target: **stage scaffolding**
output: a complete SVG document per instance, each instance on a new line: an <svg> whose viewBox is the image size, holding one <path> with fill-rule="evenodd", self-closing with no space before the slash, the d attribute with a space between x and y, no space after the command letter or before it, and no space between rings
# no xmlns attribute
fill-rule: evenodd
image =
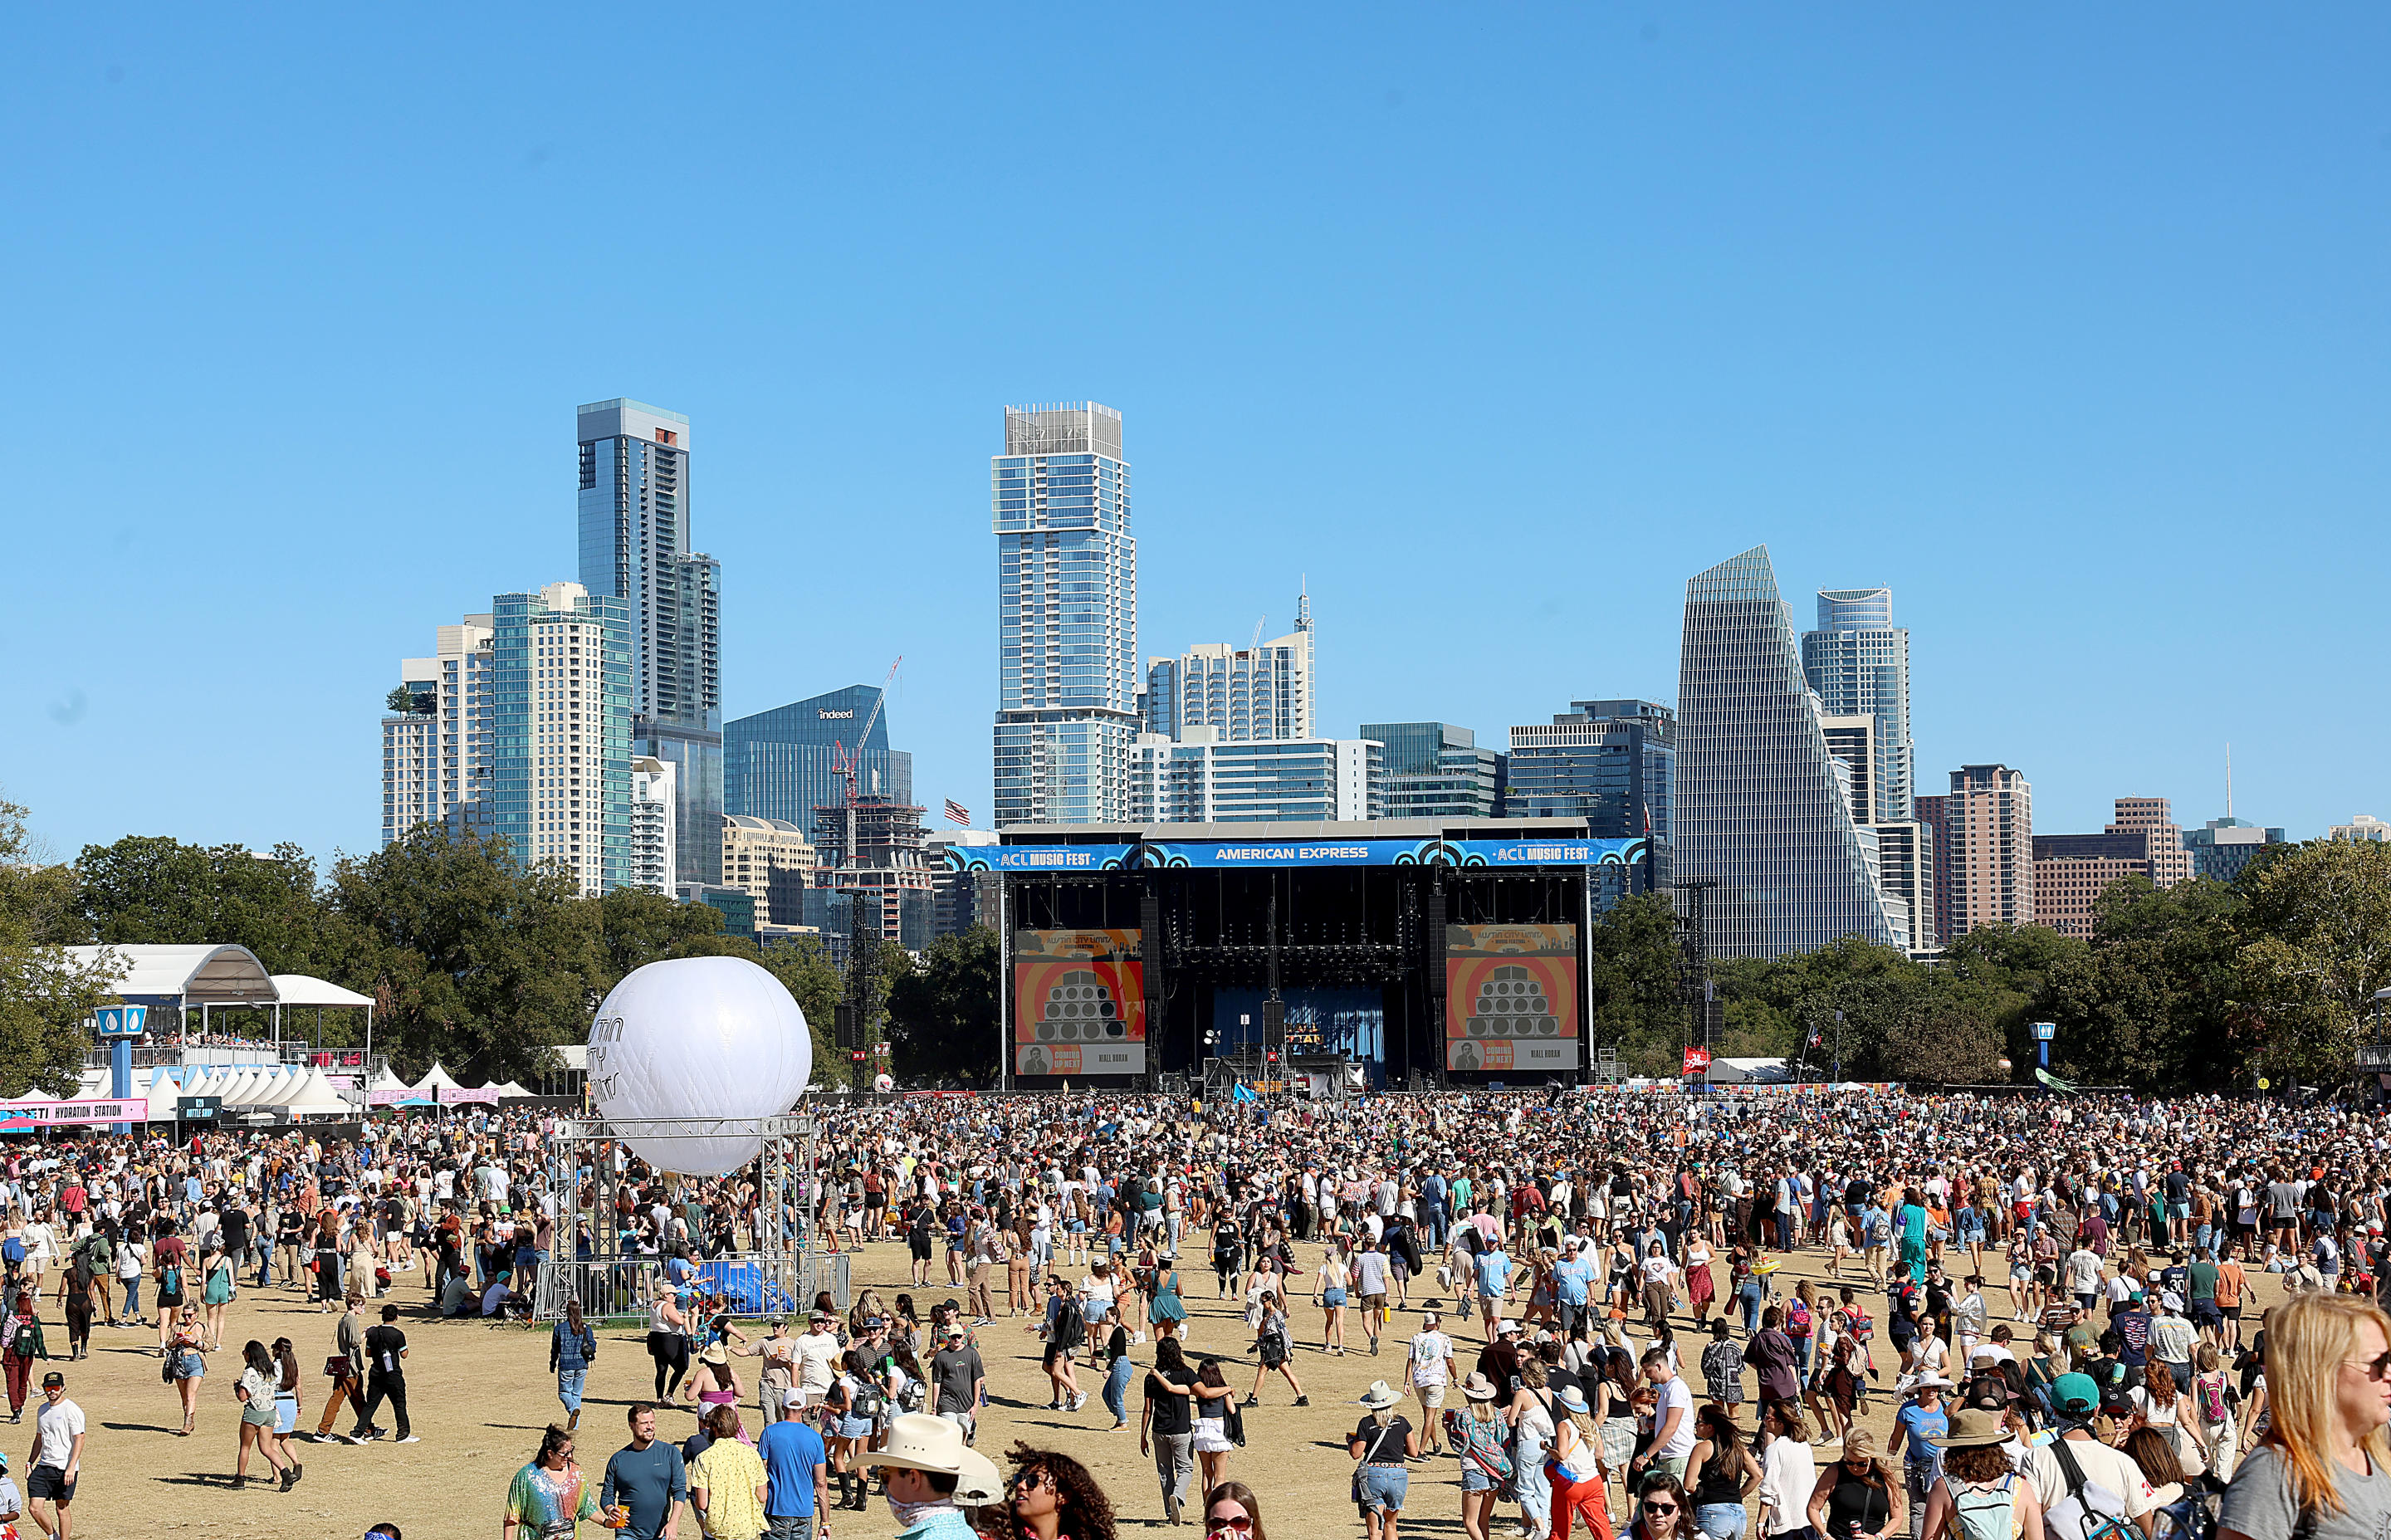
<svg viewBox="0 0 2391 1540"><path fill-rule="evenodd" d="M560 1121L549 1145L549 1190L558 1196L560 1219L554 1255L539 1268L534 1297L535 1320L562 1320L568 1301L578 1298L586 1319L598 1322L643 1318L662 1285L665 1259L625 1250L616 1213L623 1183L616 1167L617 1150L629 1139L763 1137L760 1156L734 1176L755 1186L754 1205L741 1219L737 1249L695 1262L694 1285L703 1294L726 1297L738 1315L803 1314L817 1292L827 1288L842 1308L849 1301L849 1257L817 1248L807 1184L813 1169L817 1128L811 1119L788 1115L757 1119L570 1119ZM579 1225L588 1221L592 1254L579 1257ZM673 1186L696 1179L668 1175Z"/></svg>

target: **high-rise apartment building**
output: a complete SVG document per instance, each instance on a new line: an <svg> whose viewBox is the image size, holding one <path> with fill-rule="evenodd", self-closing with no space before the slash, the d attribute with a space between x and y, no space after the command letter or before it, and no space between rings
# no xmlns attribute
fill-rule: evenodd
<svg viewBox="0 0 2391 1540"><path fill-rule="evenodd" d="M1230 743L1219 741L1209 726L1185 729L1186 737L1179 742L1156 734L1140 734L1132 747L1130 821L1149 823L1328 821L1357 822L1381 817L1377 787L1382 747L1365 740L1270 740Z"/></svg>
<svg viewBox="0 0 2391 1540"><path fill-rule="evenodd" d="M1123 457L1121 413L1092 402L1005 408L1005 450L991 460L992 529L998 539L1000 695L993 733L996 824L1114 822L1129 811L1131 751L1139 731L1136 571L1129 468Z"/></svg>
<svg viewBox="0 0 2391 1540"><path fill-rule="evenodd" d="M1441 721L1362 724L1358 738L1382 744L1378 783L1379 816L1386 819L1489 819L1496 816L1505 789L1503 755L1476 744L1474 731Z"/></svg>
<svg viewBox="0 0 2391 1540"><path fill-rule="evenodd" d="M575 874L586 894L599 894L633 882L631 821L631 650L628 608L618 597L590 594L580 583L562 582L537 590L498 595L493 603L493 828L526 863L553 863Z"/></svg>
<svg viewBox="0 0 2391 1540"><path fill-rule="evenodd" d="M754 919L759 923L787 927L804 924L805 890L812 885L818 864L816 848L799 825L782 820L727 813L722 835L725 886L743 890L754 901Z"/></svg>
<svg viewBox="0 0 2391 1540"><path fill-rule="evenodd" d="M1970 765L1951 772L1948 795L1917 798L1919 821L1932 831L1937 935L1945 945L1983 925L2030 925L2036 921L2031 789L2022 773L2001 765Z"/></svg>
<svg viewBox="0 0 2391 1540"><path fill-rule="evenodd" d="M2184 839L2197 876L2221 882L2234 881L2266 847L2286 843L2284 828L2263 828L2229 816L2209 821L2202 829L2188 831Z"/></svg>
<svg viewBox="0 0 2391 1540"><path fill-rule="evenodd" d="M1851 814L1765 547L1757 547L1693 577L1687 586L1681 654L1674 855L1677 883L1707 882L1702 901L1709 949L1723 957L1767 957L1813 949L1852 935L1890 946L1896 937L1857 824Z"/></svg>
<svg viewBox="0 0 2391 1540"><path fill-rule="evenodd" d="M1294 631L1241 650L1226 643L1198 644L1176 658L1150 658L1144 690L1138 700L1142 731L1178 739L1188 727L1209 726L1222 743L1314 737L1312 622L1307 595L1299 597Z"/></svg>
<svg viewBox="0 0 2391 1540"><path fill-rule="evenodd" d="M689 422L682 415L619 397L577 408L579 577L589 595L620 599L628 616L634 742L640 753L675 764L677 867L681 882L719 885L723 781L719 621L720 566L715 558L691 550Z"/></svg>
<svg viewBox="0 0 2391 1540"><path fill-rule="evenodd" d="M669 762L635 754L630 762L630 884L671 899L677 891L676 766Z"/></svg>
<svg viewBox="0 0 2391 1540"><path fill-rule="evenodd" d="M1890 589L1824 589L1816 594L1816 628L1802 636L1803 673L1829 716L1868 717L1873 719L1875 780L1868 803L1854 811L1863 823L1912 820L1915 788L1909 708L1908 634L1893 625Z"/></svg>
<svg viewBox="0 0 2391 1540"><path fill-rule="evenodd" d="M779 820L810 831L820 809L842 805L847 789L836 768L842 752L855 758L858 794L909 804L913 800L911 755L890 748L889 724L880 688L857 684L732 720L724 729L726 810L731 814ZM871 731L859 744L859 732L869 723Z"/></svg>
<svg viewBox="0 0 2391 1540"><path fill-rule="evenodd" d="M1836 767L1838 787L1859 832L1862 848L1895 933L1895 944L1909 951L1923 951L1934 946L1932 865L1932 836L1913 817L1871 822L1868 810L1880 806L1880 795L1885 774L1878 719L1870 714L1836 714L1820 711L1820 727Z"/></svg>
<svg viewBox="0 0 2391 1540"><path fill-rule="evenodd" d="M459 625L436 628L434 656L400 660L400 684L392 691L382 720L383 782L381 842L386 846L422 822L463 827L489 792L488 713L491 700L492 616L465 615Z"/></svg>

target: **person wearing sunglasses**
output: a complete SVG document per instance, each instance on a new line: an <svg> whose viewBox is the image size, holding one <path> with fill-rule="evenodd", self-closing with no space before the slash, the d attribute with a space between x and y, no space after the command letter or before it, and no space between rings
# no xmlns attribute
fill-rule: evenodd
<svg viewBox="0 0 2391 1540"><path fill-rule="evenodd" d="M1663 1471L1647 1478L1633 1507L1634 1518L1629 1530L1629 1540L1691 1540L1695 1533L1690 1521L1687 1494L1679 1477Z"/></svg>
<svg viewBox="0 0 2391 1540"><path fill-rule="evenodd" d="M1205 1524L1207 1540L1268 1540L1255 1495L1244 1483L1232 1481L1220 1483L1208 1492Z"/></svg>
<svg viewBox="0 0 2391 1540"><path fill-rule="evenodd" d="M1019 1540L1115 1540L1116 1520L1110 1501L1086 1467L1068 1456L1015 1442L1005 1456L1014 1469L1006 1492L1010 1528L1000 1532Z"/></svg>
<svg viewBox="0 0 2391 1540"><path fill-rule="evenodd" d="M2268 1313L2265 1336L2269 1423L2257 1446L2239 1467L2219 1520L2221 1540L2334 1540L2391 1530L2391 1318L2364 1296L2304 1293Z"/></svg>

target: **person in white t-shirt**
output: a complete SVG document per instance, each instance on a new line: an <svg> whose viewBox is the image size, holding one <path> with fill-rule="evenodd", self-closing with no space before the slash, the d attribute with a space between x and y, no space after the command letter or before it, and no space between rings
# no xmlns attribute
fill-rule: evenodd
<svg viewBox="0 0 2391 1540"><path fill-rule="evenodd" d="M1410 1340L1404 1385L1415 1395L1424 1414L1421 1426L1427 1440L1428 1453L1442 1453L1441 1407L1453 1378L1454 1344L1441 1329L1441 1316L1433 1311L1424 1315L1421 1331Z"/></svg>
<svg viewBox="0 0 2391 1540"><path fill-rule="evenodd" d="M1655 1389L1654 1432L1650 1445L1630 1462L1631 1476L1638 1482L1648 1473L1668 1474L1683 1482L1687 1460L1695 1444L1694 1396L1676 1371L1666 1350L1656 1348L1648 1349L1642 1359L1643 1374Z"/></svg>

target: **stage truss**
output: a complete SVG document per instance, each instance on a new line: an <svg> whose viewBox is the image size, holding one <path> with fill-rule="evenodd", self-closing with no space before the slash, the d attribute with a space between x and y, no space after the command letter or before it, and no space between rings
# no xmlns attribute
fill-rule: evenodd
<svg viewBox="0 0 2391 1540"><path fill-rule="evenodd" d="M828 1289L842 1308L848 1301L848 1258L824 1254L817 1245L804 1185L814 1165L817 1127L810 1118L787 1115L768 1118L580 1119L559 1120L548 1149L549 1192L556 1196L559 1215L552 1258L540 1266L534 1301L535 1320L562 1320L568 1301L579 1299L586 1320L609 1322L644 1317L664 1283L665 1259L625 1249L616 1205L626 1184L617 1170L617 1152L633 1139L762 1138L762 1152L729 1179L754 1186L754 1204L741 1218L734 1249L711 1259L696 1257L695 1287L704 1294L723 1296L739 1315L803 1314L818 1291ZM666 1173L667 1201L676 1201L684 1184L707 1180ZM589 1222L590 1256L579 1256L579 1225Z"/></svg>

